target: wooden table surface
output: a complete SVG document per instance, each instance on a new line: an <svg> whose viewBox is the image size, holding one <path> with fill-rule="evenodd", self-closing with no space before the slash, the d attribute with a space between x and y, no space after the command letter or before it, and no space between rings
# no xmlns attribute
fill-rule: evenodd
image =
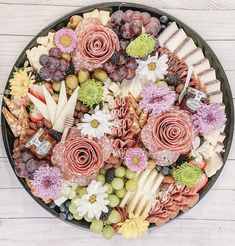
<svg viewBox="0 0 235 246"><path fill-rule="evenodd" d="M37 204L24 190L11 169L1 139L0 146L0 246L25 246L54 245L58 246L65 245L69 246L78 245L101 246L112 245L141 245L145 243L149 246L153 245L176 246L219 246L223 244L227 246L235 246L235 151L232 147L226 166L218 180L206 197L194 208L182 217L159 229L153 230L141 239L133 240L125 240L115 235L112 241L106 241L99 235L74 227L55 218ZM30 40L44 27L61 16L82 6L98 2L109 2L105 0L39 0L0 0L0 70L1 92L2 92L11 68L20 53ZM150 4L154 7L164 10L186 23L201 35L213 49L221 62L229 79L234 99L235 96L235 0L153 0L149 2L142 0L135 0L136 3Z"/></svg>

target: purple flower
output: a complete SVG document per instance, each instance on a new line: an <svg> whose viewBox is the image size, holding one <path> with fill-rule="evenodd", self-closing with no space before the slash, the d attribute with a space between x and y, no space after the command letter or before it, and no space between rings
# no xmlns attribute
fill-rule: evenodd
<svg viewBox="0 0 235 246"><path fill-rule="evenodd" d="M150 113L152 115L156 116L160 116L161 114L166 112L170 110L170 109L173 105L175 101L176 96L175 92L168 87L158 87L153 84L152 84L145 86L141 94L142 98L141 102L140 100L140 105L146 113Z"/></svg>
<svg viewBox="0 0 235 246"><path fill-rule="evenodd" d="M124 158L125 165L131 170L134 171L139 171L144 170L147 166L148 162L147 161L147 157L144 151L140 148L129 148L128 150L127 148Z"/></svg>
<svg viewBox="0 0 235 246"><path fill-rule="evenodd" d="M34 192L33 191L34 195L44 200L47 200L56 198L56 197L60 191L62 186L63 180L60 169L56 167L52 167L47 165L48 166L41 166L35 171L33 181L32 179L32 184Z"/></svg>
<svg viewBox="0 0 235 246"><path fill-rule="evenodd" d="M57 48L60 49L61 52L68 53L72 53L76 48L78 44L76 32L71 29L67 28L62 28L55 33L54 37L54 41Z"/></svg>
<svg viewBox="0 0 235 246"><path fill-rule="evenodd" d="M225 107L219 104L209 104L211 105L206 105L199 109L196 114L193 115L192 118L193 123L199 133L204 134L208 134L223 127L226 121Z"/></svg>

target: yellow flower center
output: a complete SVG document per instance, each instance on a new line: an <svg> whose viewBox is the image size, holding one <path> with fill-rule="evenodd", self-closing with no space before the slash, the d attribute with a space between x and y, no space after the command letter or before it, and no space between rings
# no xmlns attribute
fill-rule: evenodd
<svg viewBox="0 0 235 246"><path fill-rule="evenodd" d="M89 201L90 203L94 203L96 200L96 195L94 194L90 196Z"/></svg>
<svg viewBox="0 0 235 246"><path fill-rule="evenodd" d="M71 36L66 34L62 36L60 40L60 43L65 47L67 47L71 45L72 41Z"/></svg>
<svg viewBox="0 0 235 246"><path fill-rule="evenodd" d="M138 156L134 156L132 159L132 164L137 165L140 163L140 158Z"/></svg>
<svg viewBox="0 0 235 246"><path fill-rule="evenodd" d="M148 64L148 67L150 71L152 71L156 69L157 65L155 62L152 62Z"/></svg>
<svg viewBox="0 0 235 246"><path fill-rule="evenodd" d="M99 125L100 124L99 121L95 120L93 120L91 121L91 125L93 128L97 128Z"/></svg>

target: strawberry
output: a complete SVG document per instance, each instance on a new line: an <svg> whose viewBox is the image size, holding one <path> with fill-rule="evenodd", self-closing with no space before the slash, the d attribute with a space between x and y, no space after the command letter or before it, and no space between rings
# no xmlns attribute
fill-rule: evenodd
<svg viewBox="0 0 235 246"><path fill-rule="evenodd" d="M190 160L190 162L198 166L202 169L204 170L206 168L207 164L207 163L204 159L200 162L198 162L194 160Z"/></svg>
<svg viewBox="0 0 235 246"><path fill-rule="evenodd" d="M30 115L31 120L34 122L39 122L43 121L44 117L43 116L38 110L34 108L35 109L31 110Z"/></svg>
<svg viewBox="0 0 235 246"><path fill-rule="evenodd" d="M201 178L199 182L193 187L192 186L192 191L194 191L196 193L202 189L207 183L208 181L208 176L204 173Z"/></svg>
<svg viewBox="0 0 235 246"><path fill-rule="evenodd" d="M29 94L30 93L34 96L36 97L44 103L46 103L44 95L42 89L40 85L35 85L37 84L33 85L29 90Z"/></svg>

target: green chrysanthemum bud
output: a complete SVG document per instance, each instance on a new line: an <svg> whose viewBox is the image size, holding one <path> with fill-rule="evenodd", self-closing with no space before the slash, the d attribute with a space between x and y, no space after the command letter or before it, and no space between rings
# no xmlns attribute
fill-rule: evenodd
<svg viewBox="0 0 235 246"><path fill-rule="evenodd" d="M145 57L151 53L152 53L154 49L156 44L156 40L151 36L147 34L141 34L141 35L131 42L126 49L126 52L129 56L137 58L141 58Z"/></svg>
<svg viewBox="0 0 235 246"><path fill-rule="evenodd" d="M190 163L185 163L180 166L180 167L173 169L172 174L171 174L178 184L187 186L188 187L192 187L198 183L203 173L203 172L199 167L194 164Z"/></svg>
<svg viewBox="0 0 235 246"><path fill-rule="evenodd" d="M90 107L91 107L95 104L97 104L101 102L103 95L104 90L102 84L99 82L98 82L93 79L89 80L88 80L82 83L80 88L78 92L79 99L85 104Z"/></svg>

